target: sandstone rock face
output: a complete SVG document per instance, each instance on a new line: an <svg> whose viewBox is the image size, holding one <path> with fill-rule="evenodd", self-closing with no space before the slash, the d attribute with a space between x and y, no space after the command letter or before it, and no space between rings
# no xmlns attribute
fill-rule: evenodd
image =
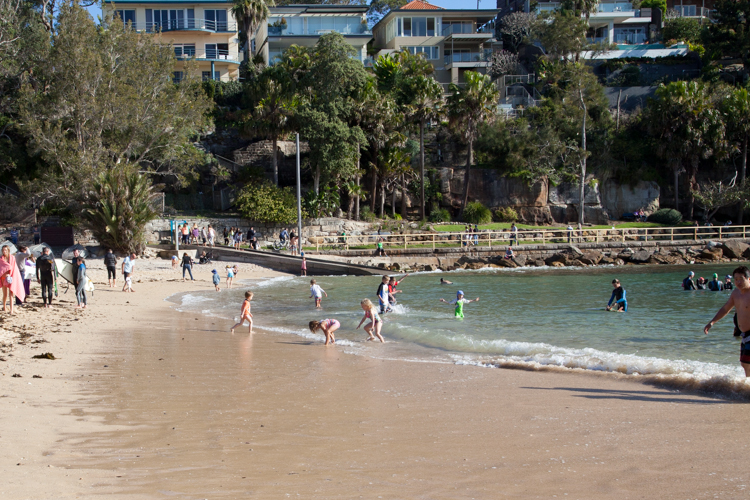
<svg viewBox="0 0 750 500"><path fill-rule="evenodd" d="M729 240L722 243L723 254L730 258L742 258L744 254L750 250L750 245L747 244L741 241L733 240Z"/></svg>
<svg viewBox="0 0 750 500"><path fill-rule="evenodd" d="M642 208L648 213L652 213L659 209L660 188L656 182L648 181L640 181L633 187L626 185L621 185L611 180L604 183L601 190L601 196L602 204L611 216L613 220L619 219L622 214L627 213L631 213Z"/></svg>
<svg viewBox="0 0 750 500"><path fill-rule="evenodd" d="M556 186L550 186L548 198L549 203L555 205L578 205L580 200L579 185L572 183L561 183ZM601 205L601 200L599 190L599 183L593 186L586 184L584 191L584 203L590 205Z"/></svg>
<svg viewBox="0 0 750 500"><path fill-rule="evenodd" d="M644 263L648 262L652 255L652 253L648 250L638 250L631 255L629 261L639 263Z"/></svg>
<svg viewBox="0 0 750 500"><path fill-rule="evenodd" d="M595 250L589 251L583 253L578 259L585 264L590 265L596 265L600 263L604 256L601 252Z"/></svg>
<svg viewBox="0 0 750 500"><path fill-rule="evenodd" d="M711 248L706 248L697 256L701 259L709 261L716 261L720 260L723 256L723 252L721 247L715 247Z"/></svg>

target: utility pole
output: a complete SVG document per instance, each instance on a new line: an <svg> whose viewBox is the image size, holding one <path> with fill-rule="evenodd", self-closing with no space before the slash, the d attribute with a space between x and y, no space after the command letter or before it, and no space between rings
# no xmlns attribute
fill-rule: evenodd
<svg viewBox="0 0 750 500"><path fill-rule="evenodd" d="M299 133L296 133L296 177L297 199L297 211L298 219L297 223L298 227L298 251L301 256L302 250L302 241L303 243L302 233L301 200L301 179L300 160L300 156Z"/></svg>

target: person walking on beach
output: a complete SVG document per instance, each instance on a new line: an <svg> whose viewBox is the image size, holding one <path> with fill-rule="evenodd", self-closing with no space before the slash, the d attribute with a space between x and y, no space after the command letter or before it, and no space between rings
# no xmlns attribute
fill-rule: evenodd
<svg viewBox="0 0 750 500"><path fill-rule="evenodd" d="M750 270L745 266L739 266L733 271L732 275L734 279L735 288L730 295L725 305L721 307L714 317L704 328L704 334L708 334L713 325L729 313L733 307L736 313L737 324L742 340L740 354L740 362L745 372L746 377L750 377Z"/></svg>
<svg viewBox="0 0 750 500"><path fill-rule="evenodd" d="M19 278L24 289L25 294L23 299L19 298L16 294L16 305L21 305L23 304L28 293L26 290L25 282L26 268L26 260L30 253L25 245L20 245L14 257L19 270Z"/></svg>
<svg viewBox="0 0 750 500"><path fill-rule="evenodd" d="M614 288L611 297L606 308L607 311L614 309L618 312L627 312L627 308L626 291L621 285L619 279L615 279L611 282Z"/></svg>
<svg viewBox="0 0 750 500"><path fill-rule="evenodd" d="M189 273L191 281L194 281L194 276L193 278L192 271L193 259L189 256L187 252L184 252L181 264L183 268L183 281L185 281L185 274L186 270Z"/></svg>
<svg viewBox="0 0 750 500"><path fill-rule="evenodd" d="M114 288L116 285L116 268L117 260L116 256L110 247L104 257L104 262L107 270L109 286Z"/></svg>
<svg viewBox="0 0 750 500"><path fill-rule="evenodd" d="M136 291L132 287L132 275L134 266L133 261L137 258L135 253L131 252L128 256L125 257L122 263L122 272L125 283L122 292L132 292Z"/></svg>
<svg viewBox="0 0 750 500"><path fill-rule="evenodd" d="M310 281L311 285L311 294L310 298L314 298L315 302L315 307L320 310L321 307L322 294L325 294L326 298L328 297L326 292L317 284L315 278Z"/></svg>
<svg viewBox="0 0 750 500"><path fill-rule="evenodd" d="M456 299L449 302L442 298L438 299L442 302L447 303L451 305L455 305L454 314L456 318L464 318L463 309L463 305L473 302L478 302L479 298L473 300L469 300L464 298L464 293L460 290L458 290Z"/></svg>
<svg viewBox="0 0 750 500"><path fill-rule="evenodd" d="M370 323L365 325L364 329L368 334L368 341L374 340L377 338L384 344L384 340L381 334L382 326L382 320L372 302L368 299L363 299L361 302L361 308L363 309L364 313L363 317L356 329L359 329L365 320L370 319Z"/></svg>
<svg viewBox="0 0 750 500"><path fill-rule="evenodd" d="M18 298L25 299L25 294L20 274L14 256L10 254L10 246L4 245L1 250L0 259L0 285L3 290L3 311L8 312L6 305L6 301L9 297L10 307L9 313L12 315L14 312L14 301Z"/></svg>
<svg viewBox="0 0 750 500"><path fill-rule="evenodd" d="M307 276L307 265L306 258L303 254L301 261L301 276Z"/></svg>
<svg viewBox="0 0 750 500"><path fill-rule="evenodd" d="M24 273L24 278L23 282L24 284L25 298L23 302L26 303L30 294L31 286L31 281L36 273L36 260L34 256L31 252L27 252L28 254L25 260Z"/></svg>
<svg viewBox="0 0 750 500"><path fill-rule="evenodd" d="M208 229L207 233L208 237L208 244L211 248L215 246L216 232L214 228L210 225L208 225Z"/></svg>
<svg viewBox="0 0 750 500"><path fill-rule="evenodd" d="M228 289L231 289L232 287L233 280L235 273L234 274L234 269L228 265L226 267L227 278L226 276L226 284Z"/></svg>
<svg viewBox="0 0 750 500"><path fill-rule="evenodd" d="M253 332L253 316L251 313L251 301L253 297L253 292L247 291L245 293L245 299L242 305L241 311L241 315L238 323L233 326L230 331L233 335L235 328L242 326L243 322L247 320L249 324L249 333L252 334Z"/></svg>
<svg viewBox="0 0 750 500"><path fill-rule="evenodd" d="M76 308L85 309L87 305L87 298L85 289L87 282L85 261L81 256L76 259L77 270L76 273L76 296L78 304Z"/></svg>
<svg viewBox="0 0 750 500"><path fill-rule="evenodd" d="M325 319L320 321L310 321L309 326L311 332L314 333L319 329L324 333L326 339L325 342L326 347L330 343L335 343L335 338L334 333L340 326L340 322L335 319Z"/></svg>
<svg viewBox="0 0 750 500"><path fill-rule="evenodd" d="M697 290L697 288L694 281L693 280L694 275L695 275L693 271L690 271L687 277L683 280L682 284L683 290L687 291L692 290Z"/></svg>
<svg viewBox="0 0 750 500"><path fill-rule="evenodd" d="M221 279L216 269L212 269L212 281L214 285L217 292L220 292L221 290L219 286L221 281Z"/></svg>
<svg viewBox="0 0 750 500"><path fill-rule="evenodd" d="M36 277L41 286L42 296L44 307L47 308L51 307L53 290L55 283L55 277L54 273L55 267L55 263L53 257L51 256L49 247L44 247L42 250L42 255L37 259L36 268Z"/></svg>

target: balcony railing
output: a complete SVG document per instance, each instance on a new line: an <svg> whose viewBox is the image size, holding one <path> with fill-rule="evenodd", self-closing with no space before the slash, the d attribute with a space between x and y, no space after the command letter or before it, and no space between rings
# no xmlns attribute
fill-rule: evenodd
<svg viewBox="0 0 750 500"><path fill-rule="evenodd" d="M453 54L444 56L444 64L449 65L455 63L486 62L490 61L492 54L492 50L488 49L480 52L454 52Z"/></svg>
<svg viewBox="0 0 750 500"><path fill-rule="evenodd" d="M239 52L220 49L193 49L189 47L182 47L181 49L175 50L176 58L182 60L195 58L196 59L201 59L221 61L231 61L235 62L240 61Z"/></svg>
<svg viewBox="0 0 750 500"><path fill-rule="evenodd" d="M192 30L218 32L224 32L237 33L237 25L235 22L198 19L175 19L164 23L160 22L140 23L129 23L130 26L137 31L156 32L160 31L163 32Z"/></svg>
<svg viewBox="0 0 750 500"><path fill-rule="evenodd" d="M314 35L320 35L335 32L345 35L371 35L372 31L364 24L354 24L341 28L334 28L312 29L304 28L294 29L287 26L268 26L268 36L291 36Z"/></svg>

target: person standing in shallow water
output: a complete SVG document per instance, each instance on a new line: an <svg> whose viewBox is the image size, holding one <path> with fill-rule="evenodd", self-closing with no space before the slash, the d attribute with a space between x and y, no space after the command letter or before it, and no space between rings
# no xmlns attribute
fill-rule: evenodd
<svg viewBox="0 0 750 500"><path fill-rule="evenodd" d="M610 299L606 308L607 311L614 309L618 312L627 312L627 306L626 291L621 285L618 279L615 279L611 282L614 288Z"/></svg>
<svg viewBox="0 0 750 500"><path fill-rule="evenodd" d="M740 354L740 362L745 372L746 377L750 377L750 270L745 266L740 266L733 271L735 288L730 295L728 301L719 310L714 317L704 328L704 334L708 334L713 325L724 317L734 308L736 312L737 320L737 324L742 340Z"/></svg>

